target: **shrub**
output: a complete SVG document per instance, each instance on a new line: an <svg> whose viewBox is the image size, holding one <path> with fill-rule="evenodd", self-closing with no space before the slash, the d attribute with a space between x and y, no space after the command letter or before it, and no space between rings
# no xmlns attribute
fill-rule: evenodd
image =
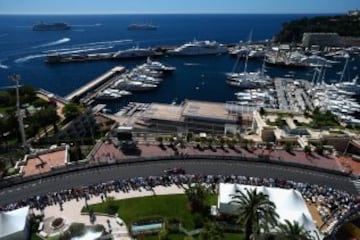
<svg viewBox="0 0 360 240"><path fill-rule="evenodd" d="M195 213L194 216L194 224L196 229L198 228L202 228L204 224L204 217L199 213Z"/></svg>
<svg viewBox="0 0 360 240"><path fill-rule="evenodd" d="M105 208L105 212L109 214L114 215L116 214L118 210L118 206L116 202L113 197L107 197L105 203L104 202Z"/></svg>

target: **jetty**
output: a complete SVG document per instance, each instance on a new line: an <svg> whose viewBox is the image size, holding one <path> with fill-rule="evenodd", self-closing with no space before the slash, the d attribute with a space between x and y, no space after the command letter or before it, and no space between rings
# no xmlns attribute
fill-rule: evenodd
<svg viewBox="0 0 360 240"><path fill-rule="evenodd" d="M116 52L91 53L87 54L88 53L82 54L62 54L58 53L46 55L45 62L49 64L67 63L74 62L100 61L117 61L131 59L145 59L148 57L159 57L164 55L163 49L146 49L132 48L134 49L129 49Z"/></svg>
<svg viewBox="0 0 360 240"><path fill-rule="evenodd" d="M75 100L73 99L77 98L82 102L87 104L91 104L91 102L95 97L98 92L101 91L109 86L115 81L116 81L117 77L125 72L125 67L121 66L116 66L88 83L87 84L72 92L64 98L68 101Z"/></svg>

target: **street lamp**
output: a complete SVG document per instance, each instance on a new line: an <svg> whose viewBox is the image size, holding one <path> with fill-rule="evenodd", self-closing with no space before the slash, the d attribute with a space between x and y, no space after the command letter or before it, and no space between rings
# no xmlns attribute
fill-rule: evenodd
<svg viewBox="0 0 360 240"><path fill-rule="evenodd" d="M16 102L17 114L19 125L20 134L21 134L22 147L26 147L26 139L24 127L23 120L23 116L21 112L20 106L19 89L19 81L21 80L21 76L18 74L14 74L10 76L9 75L9 80L15 82L16 84Z"/></svg>

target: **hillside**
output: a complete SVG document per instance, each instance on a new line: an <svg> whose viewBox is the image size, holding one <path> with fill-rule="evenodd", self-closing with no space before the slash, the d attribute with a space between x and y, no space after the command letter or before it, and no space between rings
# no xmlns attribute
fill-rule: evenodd
<svg viewBox="0 0 360 240"><path fill-rule="evenodd" d="M283 43L297 42L301 42L303 33L306 32L336 32L341 36L356 37L360 37L360 16L320 16L319 17L307 18L306 17L301 19L283 23L282 29L275 37L275 41Z"/></svg>

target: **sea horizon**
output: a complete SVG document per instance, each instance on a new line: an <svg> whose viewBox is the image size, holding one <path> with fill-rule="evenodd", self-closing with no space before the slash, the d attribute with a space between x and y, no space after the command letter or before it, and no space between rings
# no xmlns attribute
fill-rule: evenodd
<svg viewBox="0 0 360 240"><path fill-rule="evenodd" d="M262 12L256 13L214 13L216 12L212 13L211 12L207 13L143 13L136 12L132 13L0 13L0 16L36 16L40 15L45 16L93 16L91 15L101 16L132 15L339 15L346 14L346 12L332 12L324 13L320 12L320 13L315 12L305 13L301 12L291 13L292 12L287 13L283 12L284 13L260 13Z"/></svg>
<svg viewBox="0 0 360 240"><path fill-rule="evenodd" d="M222 43L236 43L240 41L247 41L252 30L252 41L268 40L281 30L282 24L303 17L315 16L311 14L135 14L107 14L105 15L0 15L0 49L4 49L0 53L0 88L9 86L8 76L16 73L22 76L21 84L28 84L64 96L109 70L119 64L130 70L137 65L144 63L145 59L140 60L105 61L59 64L50 65L45 62L46 55L53 52L64 53L85 53L112 52L132 48L137 45L141 48L161 46L173 46L180 45L193 40L213 40ZM175 98L179 101L186 99L221 102L237 100L234 93L240 90L225 84L225 73L232 70L237 59L224 54L220 56L206 56L182 57L163 56L157 60L178 69L173 74L163 81L156 91L136 94L112 104L111 109L116 110L127 101L171 103ZM55 32L40 32L32 31L32 26L40 21L47 22L65 22L72 26L72 30ZM128 24L150 22L159 28L155 31L127 31ZM339 78L335 73L342 69L343 65L341 64L327 71L329 81ZM311 80L314 71L305 70L298 72L297 77ZM270 68L268 74L272 77L287 75L287 71ZM255 71L261 67L262 61L249 61L248 70ZM215 89L217 94L208 94Z"/></svg>

